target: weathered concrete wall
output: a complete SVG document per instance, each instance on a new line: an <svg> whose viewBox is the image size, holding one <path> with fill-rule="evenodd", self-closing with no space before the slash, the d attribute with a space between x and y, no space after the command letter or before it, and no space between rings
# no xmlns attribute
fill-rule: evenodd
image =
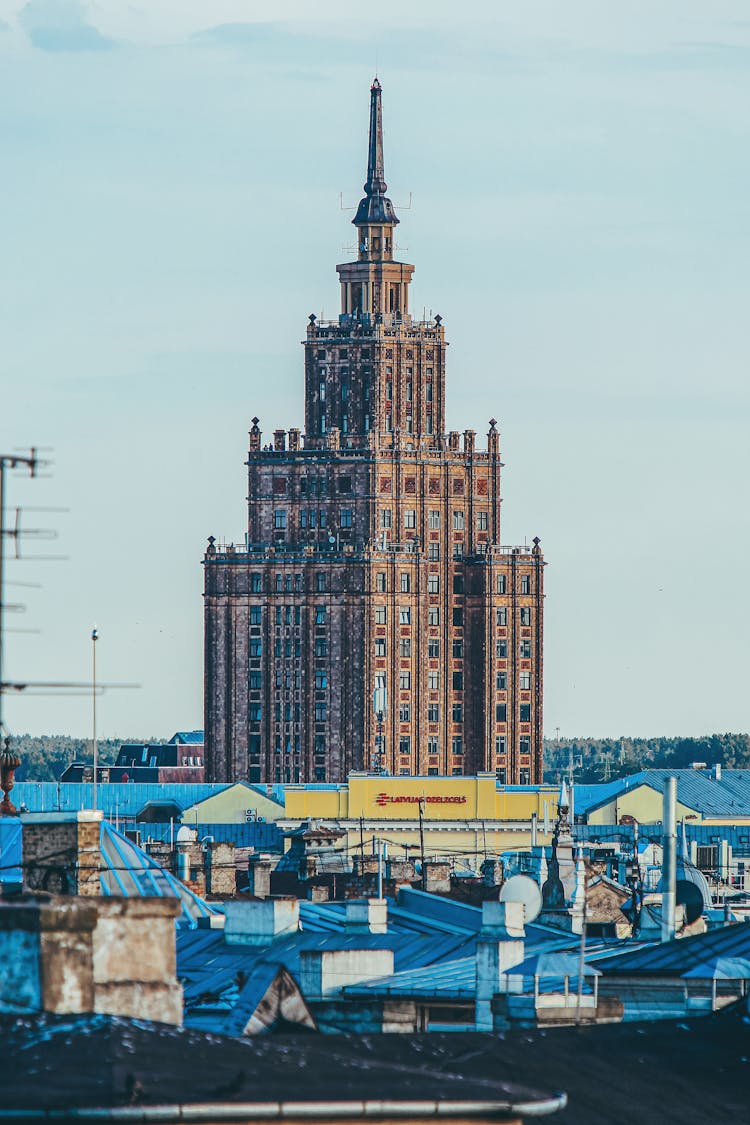
<svg viewBox="0 0 750 1125"><path fill-rule="evenodd" d="M303 995L307 998L320 997L349 985L393 974L393 951L389 949L372 950L341 949L337 950L304 950L300 958L300 984Z"/></svg>
<svg viewBox="0 0 750 1125"><path fill-rule="evenodd" d="M73 812L22 813L23 843L24 889L31 891L44 891L54 894L80 895L97 897L101 895L101 854L100 837L103 814L99 811L82 811Z"/></svg>

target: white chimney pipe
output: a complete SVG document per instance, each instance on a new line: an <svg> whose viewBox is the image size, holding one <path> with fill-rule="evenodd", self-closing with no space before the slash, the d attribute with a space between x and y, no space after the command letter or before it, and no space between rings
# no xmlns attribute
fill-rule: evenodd
<svg viewBox="0 0 750 1125"><path fill-rule="evenodd" d="M662 942L674 940L675 934L676 884L676 847L677 843L676 828L676 777L669 777L665 779L663 802L663 847L662 870L662 911L661 938Z"/></svg>

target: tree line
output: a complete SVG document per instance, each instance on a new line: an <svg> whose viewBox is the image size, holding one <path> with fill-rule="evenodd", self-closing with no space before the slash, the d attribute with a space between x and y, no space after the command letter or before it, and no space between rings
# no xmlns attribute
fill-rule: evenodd
<svg viewBox="0 0 750 1125"><path fill-rule="evenodd" d="M695 763L704 763L708 768L718 764L727 768L750 768L750 735L746 733L718 733L696 737L663 736L648 738L631 738L627 737L599 739L587 738L546 739L544 746L544 782L555 783L572 770L575 781L581 783L594 783L617 779L647 768L681 769L690 767Z"/></svg>
<svg viewBox="0 0 750 1125"><path fill-rule="evenodd" d="M750 768L750 735L746 733L722 733L697 737L611 738L600 739L586 738L546 739L544 745L544 781L553 784L569 774L572 763L574 779L580 783L593 783L616 779L646 768L688 768L696 761L710 767L718 763L727 768ZM91 740L63 735L33 736L25 734L12 737L12 746L22 761L16 775L17 780L56 781L73 761L91 764ZM98 743L99 762L102 766L113 764L123 741L163 743L164 739L151 738L144 740L101 739Z"/></svg>

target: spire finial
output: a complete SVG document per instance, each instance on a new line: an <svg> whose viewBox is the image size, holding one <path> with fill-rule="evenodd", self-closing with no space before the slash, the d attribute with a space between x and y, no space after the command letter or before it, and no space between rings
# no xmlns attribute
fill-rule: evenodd
<svg viewBox="0 0 750 1125"><path fill-rule="evenodd" d="M366 194L359 204L353 223L356 225L373 223L387 223L394 224L398 222L391 202L385 195L387 185L384 176L383 135L381 94L382 88L377 76L373 80L370 90L370 105L367 177L364 189Z"/></svg>

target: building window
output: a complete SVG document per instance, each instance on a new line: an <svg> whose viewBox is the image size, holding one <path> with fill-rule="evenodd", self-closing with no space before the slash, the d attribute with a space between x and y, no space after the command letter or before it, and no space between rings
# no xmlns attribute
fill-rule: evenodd
<svg viewBox="0 0 750 1125"><path fill-rule="evenodd" d="M464 530L464 512L461 510L457 510L453 512L453 530Z"/></svg>
<svg viewBox="0 0 750 1125"><path fill-rule="evenodd" d="M399 689L405 691L411 690L411 676L409 671L403 671L399 673Z"/></svg>
<svg viewBox="0 0 750 1125"><path fill-rule="evenodd" d="M531 690L531 673L528 671L524 671L520 673L519 680L520 690Z"/></svg>
<svg viewBox="0 0 750 1125"><path fill-rule="evenodd" d="M315 705L315 722L325 722L327 717L327 704L324 702L317 702Z"/></svg>
<svg viewBox="0 0 750 1125"><path fill-rule="evenodd" d="M452 739L452 752L454 756L461 756L463 753L463 741L462 737L458 735L454 735Z"/></svg>
<svg viewBox="0 0 750 1125"><path fill-rule="evenodd" d="M463 542L456 542L453 546L453 558L458 561L464 557L464 546Z"/></svg>
<svg viewBox="0 0 750 1125"><path fill-rule="evenodd" d="M249 644L249 654L251 658L256 657L260 657L262 654L262 643L260 639L251 638Z"/></svg>
<svg viewBox="0 0 750 1125"><path fill-rule="evenodd" d="M386 431L390 433L393 431L392 416L389 412L385 417L385 425Z"/></svg>
<svg viewBox="0 0 750 1125"><path fill-rule="evenodd" d="M439 575L435 573L429 573L427 583L428 593L435 594L439 593Z"/></svg>
<svg viewBox="0 0 750 1125"><path fill-rule="evenodd" d="M399 655L402 657L411 657L411 638L401 638L399 642Z"/></svg>
<svg viewBox="0 0 750 1125"><path fill-rule="evenodd" d="M401 572L400 577L400 589L402 593L406 593L410 591L410 574L407 572Z"/></svg>
<svg viewBox="0 0 750 1125"><path fill-rule="evenodd" d="M501 723L505 723L507 719L507 706L503 703L498 703L495 708L496 716L496 722Z"/></svg>
<svg viewBox="0 0 750 1125"><path fill-rule="evenodd" d="M326 606L322 605L317 605L315 611L315 625L326 625L327 613Z"/></svg>
<svg viewBox="0 0 750 1125"><path fill-rule="evenodd" d="M485 511L481 511L477 513L477 528L480 530L488 530L488 513Z"/></svg>
<svg viewBox="0 0 750 1125"><path fill-rule="evenodd" d="M506 752L506 738L503 734L502 736L496 736L495 741L495 751L496 755L504 755Z"/></svg>
<svg viewBox="0 0 750 1125"><path fill-rule="evenodd" d="M260 722L262 714L261 703L251 703L249 706L249 722Z"/></svg>
<svg viewBox="0 0 750 1125"><path fill-rule="evenodd" d="M416 510L405 510L404 515L404 527L411 530L416 528Z"/></svg>
<svg viewBox="0 0 750 1125"><path fill-rule="evenodd" d="M427 382L425 386L425 402L433 402L433 386L431 382Z"/></svg>
<svg viewBox="0 0 750 1125"><path fill-rule="evenodd" d="M507 608L503 606L496 609L496 623L498 627L503 627L507 626Z"/></svg>
<svg viewBox="0 0 750 1125"><path fill-rule="evenodd" d="M287 514L285 509L276 509L274 512L274 528L277 530L282 530L286 529L287 523Z"/></svg>
<svg viewBox="0 0 750 1125"><path fill-rule="evenodd" d="M433 433L433 421L432 416L428 414L425 419L425 431L428 435Z"/></svg>
<svg viewBox="0 0 750 1125"><path fill-rule="evenodd" d="M440 643L438 638L429 638L428 643L428 658L435 659L439 658L440 652Z"/></svg>
<svg viewBox="0 0 750 1125"><path fill-rule="evenodd" d="M411 402L413 397L413 386L411 381L407 379L405 386L405 397L407 402Z"/></svg>
<svg viewBox="0 0 750 1125"><path fill-rule="evenodd" d="M256 593L262 592L262 574L255 572L251 576L251 592Z"/></svg>
<svg viewBox="0 0 750 1125"><path fill-rule="evenodd" d="M497 576L497 594L506 594L506 576L502 574Z"/></svg>
<svg viewBox="0 0 750 1125"><path fill-rule="evenodd" d="M351 528L353 523L353 514L351 509L342 508L340 512L340 527L343 529Z"/></svg>
<svg viewBox="0 0 750 1125"><path fill-rule="evenodd" d="M376 575L376 588L377 592L385 592L387 587L386 586L386 572L378 572Z"/></svg>
<svg viewBox="0 0 750 1125"><path fill-rule="evenodd" d="M453 703L452 708L452 721L455 723L463 723L463 705L460 703Z"/></svg>
<svg viewBox="0 0 750 1125"><path fill-rule="evenodd" d="M393 385L391 380L387 380L385 386L385 396L387 401L392 401L393 397Z"/></svg>
<svg viewBox="0 0 750 1125"><path fill-rule="evenodd" d="M523 595L529 595L531 591L530 588L530 576L526 575L522 575L520 582L520 593Z"/></svg>
<svg viewBox="0 0 750 1125"><path fill-rule="evenodd" d="M261 680L261 671L251 671L249 674L249 686L251 690L258 690L262 687Z"/></svg>
<svg viewBox="0 0 750 1125"><path fill-rule="evenodd" d="M410 722L410 704L406 703L402 703L399 707L399 722L404 723Z"/></svg>
<svg viewBox="0 0 750 1125"><path fill-rule="evenodd" d="M276 592L283 592L283 576L277 573L275 576L275 588Z"/></svg>
<svg viewBox="0 0 750 1125"><path fill-rule="evenodd" d="M427 740L427 751L429 755L437 755L439 751L438 748L438 738L435 736L429 736Z"/></svg>
<svg viewBox="0 0 750 1125"><path fill-rule="evenodd" d="M440 611L438 606L428 606L428 625L433 626L438 626L440 622Z"/></svg>
<svg viewBox="0 0 750 1125"><path fill-rule="evenodd" d="M506 785L507 772L505 767L498 767L496 770L496 781L501 785Z"/></svg>
<svg viewBox="0 0 750 1125"><path fill-rule="evenodd" d="M374 644L375 657L384 657L386 654L386 642L385 638L376 638Z"/></svg>
<svg viewBox="0 0 750 1125"><path fill-rule="evenodd" d="M463 638L459 637L453 638L452 648L453 659L462 659L464 654Z"/></svg>
<svg viewBox="0 0 750 1125"><path fill-rule="evenodd" d="M433 691L439 690L439 671L433 670L428 671L428 690Z"/></svg>
<svg viewBox="0 0 750 1125"><path fill-rule="evenodd" d="M327 575L324 573L318 573L316 576L316 592L325 592L327 588Z"/></svg>
<svg viewBox="0 0 750 1125"><path fill-rule="evenodd" d="M428 705L428 722L433 723L439 723L439 704L433 703Z"/></svg>
<svg viewBox="0 0 750 1125"><path fill-rule="evenodd" d="M519 717L521 722L531 722L531 704L521 704L519 710Z"/></svg>
<svg viewBox="0 0 750 1125"><path fill-rule="evenodd" d="M377 606L375 609L375 624L385 624L387 619L387 608L384 606Z"/></svg>
<svg viewBox="0 0 750 1125"><path fill-rule="evenodd" d="M429 529L434 530L438 530L440 527L440 510L430 510L429 512L428 523Z"/></svg>
<svg viewBox="0 0 750 1125"><path fill-rule="evenodd" d="M507 659L507 642L504 638L503 640L496 640L496 657L500 659Z"/></svg>
<svg viewBox="0 0 750 1125"><path fill-rule="evenodd" d="M519 749L520 753L526 755L530 754L531 748L531 741L528 736L520 737L519 744Z"/></svg>
<svg viewBox="0 0 750 1125"><path fill-rule="evenodd" d="M454 671L452 674L452 685L454 691L463 690L463 671Z"/></svg>
<svg viewBox="0 0 750 1125"><path fill-rule="evenodd" d="M496 690L507 690L507 673L503 671L499 671L496 675Z"/></svg>
<svg viewBox="0 0 750 1125"><path fill-rule="evenodd" d="M399 607L399 625L410 625L410 607Z"/></svg>
<svg viewBox="0 0 750 1125"><path fill-rule="evenodd" d="M428 561L438 561L440 556L439 542L430 542L428 546Z"/></svg>
<svg viewBox="0 0 750 1125"><path fill-rule="evenodd" d="M392 511L388 508L381 509L380 518L380 526L384 529L390 529L392 526Z"/></svg>
<svg viewBox="0 0 750 1125"><path fill-rule="evenodd" d="M403 755L409 755L411 752L411 737L408 735L401 735L399 739L399 753Z"/></svg>
<svg viewBox="0 0 750 1125"><path fill-rule="evenodd" d="M315 686L316 690L325 690L327 687L327 674L325 669L316 669L315 674Z"/></svg>
<svg viewBox="0 0 750 1125"><path fill-rule="evenodd" d="M327 640L324 638L316 638L315 643L315 656L319 658L326 657L327 655Z"/></svg>
<svg viewBox="0 0 750 1125"><path fill-rule="evenodd" d="M531 609L527 607L522 607L519 611L520 624L523 626L531 626Z"/></svg>
<svg viewBox="0 0 750 1125"><path fill-rule="evenodd" d="M519 783L525 786L530 784L530 770L527 768L521 768L519 772Z"/></svg>
<svg viewBox="0 0 750 1125"><path fill-rule="evenodd" d="M522 659L531 659L531 642L528 638L520 641L519 650L519 654Z"/></svg>
<svg viewBox="0 0 750 1125"><path fill-rule="evenodd" d="M262 625L262 607L258 606L252 606L250 610L250 625Z"/></svg>
<svg viewBox="0 0 750 1125"><path fill-rule="evenodd" d="M454 606L452 612L452 622L454 626L459 627L463 626L464 621L463 618L463 607Z"/></svg>

